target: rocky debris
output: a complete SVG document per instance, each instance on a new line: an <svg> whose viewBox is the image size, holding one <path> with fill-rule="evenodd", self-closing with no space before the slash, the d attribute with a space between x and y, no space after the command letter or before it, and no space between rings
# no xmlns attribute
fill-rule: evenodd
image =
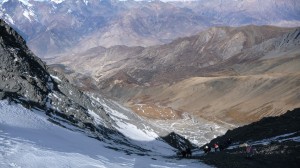
<svg viewBox="0 0 300 168"><path fill-rule="evenodd" d="M299 123L300 119L300 108L288 112L281 116L265 118L257 122L228 131L225 135L215 138L207 145L211 146L215 143L223 144L230 138L232 143L228 148L222 151L209 153L200 157L205 163L213 165L217 167L295 167L299 167L300 163L299 159L300 157L300 143L299 139L300 133L300 127ZM243 143L247 143L251 148L256 150L249 156L246 151L246 147L242 146Z"/></svg>

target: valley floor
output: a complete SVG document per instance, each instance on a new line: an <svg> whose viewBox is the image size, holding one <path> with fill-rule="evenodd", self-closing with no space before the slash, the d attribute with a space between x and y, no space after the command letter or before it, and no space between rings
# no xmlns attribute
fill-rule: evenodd
<svg viewBox="0 0 300 168"><path fill-rule="evenodd" d="M203 167L211 167L202 163L198 160L190 159L181 159L179 160L171 157L175 152L171 149L163 149L165 154L161 154L160 151L152 151L143 156L133 154L129 155L122 151L114 150L107 148L108 144L86 136L84 133L78 131L74 131L76 128L69 127L69 129L65 129L50 122L45 114L37 110L30 111L19 105L10 105L5 101L0 101L0 167L4 168L17 167L28 167L32 168L49 167L70 167L74 168L79 167L90 168L94 167L101 168L107 167L112 168L124 167L141 168L153 167L160 168L174 168L178 167L182 168ZM117 148L119 144L110 144ZM169 153L168 157L165 153Z"/></svg>
<svg viewBox="0 0 300 168"><path fill-rule="evenodd" d="M183 119L171 120L151 120L152 123L156 123L154 124L159 127L169 131L170 132L175 132L175 133L185 137L187 139L188 139L194 144L198 146L201 146L207 143L212 139L217 137L217 136L225 134L227 130L226 128L205 120L201 120L200 118L196 119L186 113L183 115Z"/></svg>

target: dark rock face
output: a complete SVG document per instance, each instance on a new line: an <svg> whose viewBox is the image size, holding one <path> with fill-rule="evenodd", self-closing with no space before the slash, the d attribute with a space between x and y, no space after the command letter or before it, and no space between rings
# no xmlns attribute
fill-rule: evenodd
<svg viewBox="0 0 300 168"><path fill-rule="evenodd" d="M210 144L211 145L217 142L224 142L229 138L233 139L233 142L238 142L242 143L248 141L256 141L264 139L266 139L285 134L291 133L295 133L300 131L300 125L298 124L300 121L300 109L299 108L288 112L280 116L274 117L268 117L264 118L259 121L234 129L235 130L230 130L224 135L212 140Z"/></svg>
<svg viewBox="0 0 300 168"><path fill-rule="evenodd" d="M225 135L213 139L208 145L212 147L214 143L224 144L230 137L232 144L230 145L238 145L245 142L255 148L256 152L252 157L248 157L244 147L229 149L215 153L210 153L201 157L201 159L208 164L214 165L218 167L299 167L300 162L299 161L300 155L299 151L300 119L300 108L288 112L281 116L264 118L257 122L228 131Z"/></svg>
<svg viewBox="0 0 300 168"><path fill-rule="evenodd" d="M42 61L31 53L31 52L27 47L23 38L19 35L3 21L1 19L0 24L0 31L1 35L0 42L0 68L1 80L0 87L2 92L5 92L17 94L19 96L23 96L32 101L41 104L45 103L45 99L50 90L50 85L52 85L51 80L49 73L45 69L46 67ZM46 82L49 81L49 83Z"/></svg>

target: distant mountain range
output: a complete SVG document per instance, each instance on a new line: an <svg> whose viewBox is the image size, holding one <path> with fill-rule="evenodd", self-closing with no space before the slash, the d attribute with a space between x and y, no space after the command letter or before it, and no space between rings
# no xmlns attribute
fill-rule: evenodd
<svg viewBox="0 0 300 168"><path fill-rule="evenodd" d="M264 25L295 26L300 25L300 3L296 0L267 0L263 1L259 0L232 0L226 1L214 0L208 1L204 0L183 2L179 1L166 2L156 1L125 1L95 0L78 0L75 2L72 0L47 0L43 1L29 0L5 0L0 3L0 16L19 32L24 37L32 51L40 57L52 57L58 54L72 51L74 53L96 47L100 46L109 47L116 45L137 46L148 46L167 43L176 38L192 35L213 26L227 25L236 26L251 24L260 25Z"/></svg>
<svg viewBox="0 0 300 168"><path fill-rule="evenodd" d="M63 69L61 65L55 65L56 69L67 72L72 76L76 75L77 83L86 85L85 89L99 88L114 97L123 101L140 115L151 118L176 118L184 112L188 112L193 115L217 122L225 122L236 124L243 124L252 122L269 115L277 115L299 106L299 86L297 82L299 78L300 28L282 28L270 26L245 26L243 27L225 27L211 28L196 35L178 39L168 44L149 47L138 47L116 46L108 48L96 47L75 55L68 54L48 61L66 66L70 69ZM167 107L173 110L167 110L162 107ZM178 114L171 115L174 111Z"/></svg>

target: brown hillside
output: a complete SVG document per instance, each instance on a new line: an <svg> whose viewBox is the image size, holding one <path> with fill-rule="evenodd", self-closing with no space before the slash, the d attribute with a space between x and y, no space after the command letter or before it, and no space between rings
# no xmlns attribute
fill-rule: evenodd
<svg viewBox="0 0 300 168"><path fill-rule="evenodd" d="M285 111L299 106L299 68L300 50L299 29L283 28L268 26L247 26L235 28L227 27L212 28L195 36L178 39L169 44L145 48L141 47L135 47L117 46L109 48L95 48L78 55L62 57L53 61L62 63L83 74L90 75L101 90L125 103L139 114L146 117L167 119L180 117L181 113L185 112L224 124L243 124L258 120L262 117L281 114Z"/></svg>

